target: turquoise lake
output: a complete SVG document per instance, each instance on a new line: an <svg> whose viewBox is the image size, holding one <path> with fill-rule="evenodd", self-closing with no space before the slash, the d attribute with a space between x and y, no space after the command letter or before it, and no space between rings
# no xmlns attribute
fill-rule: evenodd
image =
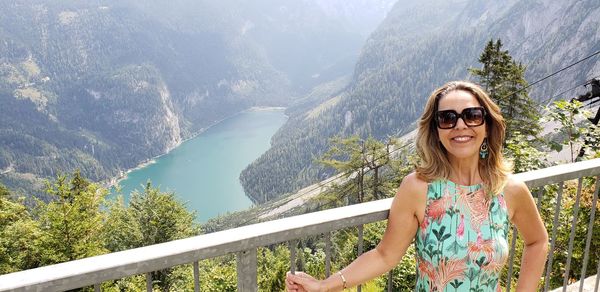
<svg viewBox="0 0 600 292"><path fill-rule="evenodd" d="M128 173L126 178L119 182L126 202L131 192L135 189L141 190L149 179L154 186L159 186L162 191L174 191L181 202L185 202L188 209L196 212L197 222L204 222L223 213L244 209L250 207L252 203L245 194L239 180L239 176L242 170L270 148L270 139L287 119L282 110L254 110L240 113L209 128L199 135L183 143L178 147L167 154L156 158L154 163Z"/></svg>

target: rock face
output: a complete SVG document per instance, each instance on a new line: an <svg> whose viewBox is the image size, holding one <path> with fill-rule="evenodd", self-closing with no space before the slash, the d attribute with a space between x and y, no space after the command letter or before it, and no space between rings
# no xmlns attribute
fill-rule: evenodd
<svg viewBox="0 0 600 292"><path fill-rule="evenodd" d="M258 104L279 105L289 102L284 74L278 72L247 40L237 40L227 32L231 28L225 24L215 27L191 18L176 23L170 14L158 14L166 9L162 4L143 4L138 1L109 1L103 6L75 1L51 2L11 1L1 4L0 15L0 117L0 169L6 170L0 180L9 186L29 192L33 189L30 177L40 179L80 169L85 176L97 180L113 177L121 171L135 166L145 160L170 150L192 134L212 123L250 106ZM180 1L180 5L193 5L199 14L194 15L208 22L219 13L204 1ZM253 59L242 64L241 52Z"/></svg>
<svg viewBox="0 0 600 292"><path fill-rule="evenodd" d="M532 82L550 74L598 50L600 35L600 2L592 0L578 1L525 1L509 0L495 1L473 0L401 0L396 3L383 22L364 44L351 81L346 90L336 92L329 97L337 99L335 105L320 113L315 119L313 109L322 105L316 104L304 111L288 110L294 114L273 141L273 148L245 170L241 176L246 193L257 198L273 197L302 188L329 175L328 171L320 167L312 158L321 156L328 147L327 139L335 135L346 136L357 134L365 137L370 135L382 139L389 135L398 136L409 131L422 111L425 100L436 87L450 80L469 79L468 67L479 67L478 58L486 43L492 38L500 38L514 59L527 66L526 79ZM591 78L600 75L600 57L597 56L532 87L529 92L531 97L542 104L550 98ZM582 87L555 98L570 98L584 91ZM289 161L290 165L282 165L281 161ZM327 104L327 97L320 101Z"/></svg>
<svg viewBox="0 0 600 292"><path fill-rule="evenodd" d="M315 1L273 0L241 1L186 0L160 1L114 0L85 2L70 0L56 2L17 0L0 3L0 174L0 182L29 193L42 179L80 169L84 176L97 180L109 178L150 158L170 150L182 141L215 122L252 106L287 106L298 93L311 85L350 73L363 39L342 22L345 16L329 14ZM351 53L339 56L338 48Z"/></svg>

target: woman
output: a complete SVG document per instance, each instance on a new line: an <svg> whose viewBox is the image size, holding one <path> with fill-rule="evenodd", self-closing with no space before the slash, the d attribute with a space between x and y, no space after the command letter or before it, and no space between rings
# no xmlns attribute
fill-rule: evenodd
<svg viewBox="0 0 600 292"><path fill-rule="evenodd" d="M548 236L532 197L526 185L510 176L509 168L502 158L502 146L505 135L505 123L498 107L480 87L470 82L459 81L448 83L433 92L429 98L419 124L416 145L421 161L415 172L404 178L391 205L387 228L380 243L372 250L360 256L345 268L321 282L304 273L288 274L286 280L287 291L337 291L363 283L390 270L399 262L414 238L417 254L417 276L416 291L470 291L471 287L478 291L500 291L499 276L508 256L507 236L509 227L508 219L516 226L525 245L516 291L536 291L546 260Z"/></svg>

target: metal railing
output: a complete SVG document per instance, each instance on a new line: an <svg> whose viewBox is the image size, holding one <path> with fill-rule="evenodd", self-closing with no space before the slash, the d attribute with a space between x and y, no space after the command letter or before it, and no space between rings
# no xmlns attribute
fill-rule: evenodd
<svg viewBox="0 0 600 292"><path fill-rule="evenodd" d="M200 290L200 277L198 261L234 253L237 258L238 291L257 291L257 248L288 241L290 248L292 271L294 267L297 240L311 236L324 234L326 254L325 260L326 274L330 275L331 259L330 232L351 227L358 227L358 254L362 253L362 225L387 219L392 198L375 201L311 213L237 228L149 246L118 252L13 273L0 276L0 291L59 291L94 285L96 291L100 291L100 283L135 275L146 274L147 291L152 291L152 283L151 272L185 264L193 264L195 292ZM594 224L599 187L600 173L600 158L587 161L551 167L515 175L532 189L558 183L558 189L552 230L548 230L551 238L550 248L545 275L544 292L550 288L548 279L554 258L559 215L562 207L564 181L579 179L568 246L568 256L565 265L563 291L565 291L574 272L570 271L571 258L575 237L575 223L578 219L583 178L596 176L591 212L586 234L585 242L584 258L580 275L582 284L588 267L591 241L594 230L600 228ZM505 283L510 283L514 262L516 236L513 237L509 258L508 277ZM539 208L544 196L544 188L539 188L538 192L534 193ZM596 275L600 274L600 258L598 262ZM597 276L594 291L598 291L598 280ZM509 292L511 285L506 285ZM513 226L513 235L516 230Z"/></svg>

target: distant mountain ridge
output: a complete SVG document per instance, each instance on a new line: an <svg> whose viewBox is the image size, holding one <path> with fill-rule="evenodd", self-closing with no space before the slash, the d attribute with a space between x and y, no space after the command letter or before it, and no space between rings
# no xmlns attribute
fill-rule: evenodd
<svg viewBox="0 0 600 292"><path fill-rule="evenodd" d="M352 78L346 90L323 99L323 103L331 103L328 98L336 102L315 117L310 108L305 111L289 111L295 113L274 139L274 147L242 172L241 179L246 193L260 201L264 198L273 198L296 190L329 176L330 172L317 164L313 159L321 156L328 147L327 139L335 135L346 136L357 134L363 137L370 135L382 139L390 135L398 136L414 128L414 123L421 113L426 98L436 87L450 80L470 78L467 67L479 67L477 60L486 42L493 38L500 38L513 57L527 66L526 77L530 82L547 75L600 49L600 2L591 0L581 1L525 1L507 0L499 1L465 0L448 1L436 0L402 0L397 2L384 21L365 43ZM536 100L543 101L600 73L600 62L597 57L536 86L530 90L530 96Z"/></svg>
<svg viewBox="0 0 600 292"><path fill-rule="evenodd" d="M43 187L43 179L80 168L84 176L94 180L107 179L148 159L165 152L204 128L237 112L253 106L287 106L308 85L329 80L351 73L351 68L343 64L357 55L361 41L359 34L348 31L338 19L313 16L314 12L323 14L315 2L279 1L266 0L243 2L236 1L178 0L165 2L128 0L74 1L11 0L0 3L0 181L12 187L26 192ZM299 75L279 61L287 55L296 62L303 59L310 70ZM356 48L346 56L334 57L333 45ZM312 42L323 23L330 23L320 42ZM260 37L269 36L283 45L268 43ZM281 31L286 23L297 26L291 31ZM305 51L325 53L297 55ZM297 17L297 23L288 22L291 16ZM280 7L295 7L291 11Z"/></svg>
<svg viewBox="0 0 600 292"><path fill-rule="evenodd" d="M2 117L0 151L0 170L12 165L14 171L3 176L2 180L10 186L30 190L27 185L41 178L80 168L84 174L94 180L115 176L119 170L130 168L149 158L164 153L201 128L232 113L259 102L266 97L274 103L286 102L278 98L278 89L265 87L258 88L258 84L287 84L274 69L265 68L264 73L254 76L246 76L228 56L229 44L209 30L201 31L177 32L139 11L131 3L115 1L99 6L95 3L62 1L55 3L36 1L3 2L0 34L5 41L0 48L2 71L0 82ZM238 92L253 86L257 88L254 96Z"/></svg>

